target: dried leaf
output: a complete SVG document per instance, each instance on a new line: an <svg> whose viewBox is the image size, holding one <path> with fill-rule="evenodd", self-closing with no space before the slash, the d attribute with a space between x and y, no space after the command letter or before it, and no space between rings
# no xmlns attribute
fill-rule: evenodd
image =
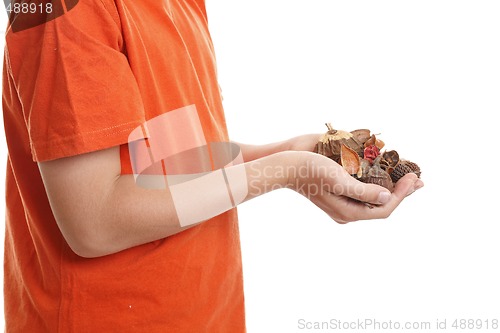
<svg viewBox="0 0 500 333"><path fill-rule="evenodd" d="M341 149L341 164L348 173L352 175L354 174L358 174L358 173L360 169L360 160L359 156L355 151L344 144L342 144Z"/></svg>

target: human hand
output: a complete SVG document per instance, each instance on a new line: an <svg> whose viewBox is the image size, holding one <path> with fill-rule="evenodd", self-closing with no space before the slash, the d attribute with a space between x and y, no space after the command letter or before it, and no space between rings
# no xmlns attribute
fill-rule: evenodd
<svg viewBox="0 0 500 333"><path fill-rule="evenodd" d="M286 150L297 151L302 151L313 152L316 144L317 144L321 136L321 134L306 134L304 135L298 136L287 140L286 142L287 148Z"/></svg>
<svg viewBox="0 0 500 333"><path fill-rule="evenodd" d="M362 183L351 176L338 164L330 159L320 155L312 153L302 152L296 161L296 168L289 175L287 187L291 188L306 197L338 223L346 223L361 220L365 220L387 218L406 197L424 185L422 181L414 174L407 174L397 182L392 193L378 185Z"/></svg>

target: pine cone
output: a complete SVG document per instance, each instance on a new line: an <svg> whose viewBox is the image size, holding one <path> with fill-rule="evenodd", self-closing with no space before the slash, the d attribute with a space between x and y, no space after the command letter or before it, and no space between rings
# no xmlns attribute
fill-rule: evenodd
<svg viewBox="0 0 500 333"><path fill-rule="evenodd" d="M420 179L421 172L419 167L416 163L409 161L405 160L401 160L396 166L390 175L393 182L395 183L405 175L408 173L415 173Z"/></svg>

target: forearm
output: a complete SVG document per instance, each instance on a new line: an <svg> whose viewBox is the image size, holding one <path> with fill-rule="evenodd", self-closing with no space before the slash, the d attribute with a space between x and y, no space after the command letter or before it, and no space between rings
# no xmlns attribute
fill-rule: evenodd
<svg viewBox="0 0 500 333"><path fill-rule="evenodd" d="M238 143L237 144L242 151L243 157L245 162L253 161L254 160L280 152L289 150L289 141L282 141L280 142L273 143L262 145L252 145L248 144Z"/></svg>
<svg viewBox="0 0 500 333"><path fill-rule="evenodd" d="M278 142L262 145L251 145L247 144L237 143L240 148L241 148L245 162L251 161L280 152L287 151L311 151L314 149L314 145L318 142L320 135L316 134L309 134L295 137L290 139Z"/></svg>
<svg viewBox="0 0 500 333"><path fill-rule="evenodd" d="M218 210L212 210L208 213L196 202L187 203L195 213L200 216L199 221L182 226L179 220L179 207L176 206L169 189L159 190L146 189L136 185L133 175L119 175L111 182L97 181L93 184L88 184L89 188L75 189L71 199L68 195L52 196L51 203L59 226L68 243L77 254L86 257L97 257L117 252L135 246L171 236L232 208L219 204L228 198L225 183L223 189L208 185L195 189L205 197L211 207L217 207ZM287 173L271 172L280 166L293 163L293 154L284 152L267 156L244 164L227 168L226 173L230 175L232 168L243 168L247 179L239 179L232 187L245 190L246 195L243 201L285 186L288 179ZM49 193L53 192L49 185Z"/></svg>
<svg viewBox="0 0 500 333"><path fill-rule="evenodd" d="M195 225L183 226L179 222L178 213L169 190L147 190L137 185L131 175L121 175L113 186L113 195L109 197L109 201L102 210L105 215L101 219L109 222L100 227L106 229L98 234L105 236L98 243L98 248L96 252L104 251L111 253L137 245L163 238L180 232ZM238 144L243 154L246 177L245 184L236 184L240 187L244 187L247 192L245 201L286 185L289 177L290 166L296 165L300 154L292 150L311 150L313 146L310 142L316 142L318 136L313 134L293 138L288 140L264 145L254 145ZM222 194L212 188L197 188L196 191L212 199L215 206L224 199ZM197 210L197 204L193 201L192 208ZM219 209L219 213L223 213L224 209ZM233 167L241 169L241 165ZM236 201L235 205L241 203Z"/></svg>

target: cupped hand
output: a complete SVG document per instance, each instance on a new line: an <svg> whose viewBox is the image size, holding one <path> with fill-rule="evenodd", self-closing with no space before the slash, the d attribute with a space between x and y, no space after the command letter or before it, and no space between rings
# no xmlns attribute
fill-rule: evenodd
<svg viewBox="0 0 500 333"><path fill-rule="evenodd" d="M339 223L346 223L361 220L380 219L389 217L402 201L406 197L424 185L422 181L414 174L407 174L397 182L392 193L383 187L373 184L362 183L351 176L338 164L330 159L320 155L312 153L303 152L297 162L296 171L289 177L288 186L306 197L326 213L334 220Z"/></svg>
<svg viewBox="0 0 500 333"><path fill-rule="evenodd" d="M286 150L299 151L304 151L311 152L313 151L321 136L321 134L306 134L304 135L298 136L287 140L288 149Z"/></svg>

